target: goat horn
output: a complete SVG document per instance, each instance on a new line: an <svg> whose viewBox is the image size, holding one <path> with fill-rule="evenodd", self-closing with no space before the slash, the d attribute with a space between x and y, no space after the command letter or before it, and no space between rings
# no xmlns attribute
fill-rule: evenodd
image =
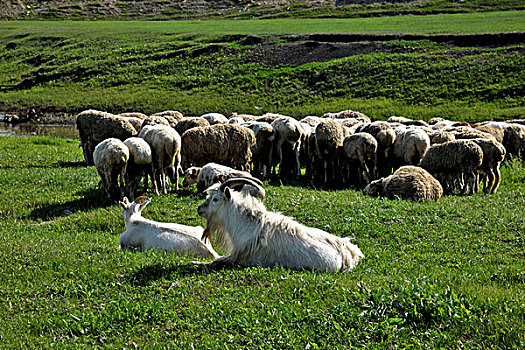
<svg viewBox="0 0 525 350"><path fill-rule="evenodd" d="M141 203L139 202L145 199L148 200L146 199L150 199L146 196L140 196L138 197L133 201L138 204Z"/></svg>
<svg viewBox="0 0 525 350"><path fill-rule="evenodd" d="M262 188L262 183L259 179L244 177L240 177L236 178L231 178L220 184L219 191L223 192L226 187L235 188L241 185L248 185L252 186L258 190L258 194L261 198L265 196L265 191L263 187ZM255 179L256 181L253 180Z"/></svg>

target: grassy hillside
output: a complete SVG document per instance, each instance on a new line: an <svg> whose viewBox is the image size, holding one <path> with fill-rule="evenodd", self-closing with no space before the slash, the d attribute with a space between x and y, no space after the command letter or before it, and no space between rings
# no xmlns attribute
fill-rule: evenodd
<svg viewBox="0 0 525 350"><path fill-rule="evenodd" d="M46 138L18 138L0 137L0 326L0 340L3 349L38 348L133 348L322 348L458 348L481 349L491 348L522 349L525 345L525 292L524 217L525 169L521 163L509 164L502 169L502 183L496 195L448 196L435 203L416 203L367 197L353 190L325 191L288 184L266 183L267 196L265 202L267 208L295 217L301 222L351 239L364 251L365 259L349 274L333 274L257 268L210 271L189 264L190 258L152 252L136 253L117 251L118 237L125 229L118 204L104 206L99 203L98 176L94 167L81 167L82 155L77 141ZM143 215L154 220L204 225L204 220L197 216L196 209L203 198L192 189L153 198Z"/></svg>
<svg viewBox="0 0 525 350"><path fill-rule="evenodd" d="M424 120L436 116L467 120L520 118L524 115L525 68L523 11L469 14L335 20L314 20L141 22L0 22L0 111L18 111L22 116L35 109L37 115L43 112L75 113L90 107L114 112L135 111L150 113L174 108L192 116L212 111L228 114L233 112L246 113L280 112L299 117L346 109L359 110L377 119L397 114ZM334 33L351 33L363 36L341 36ZM331 33L335 35L315 36L310 33ZM488 33L477 37L472 33Z"/></svg>

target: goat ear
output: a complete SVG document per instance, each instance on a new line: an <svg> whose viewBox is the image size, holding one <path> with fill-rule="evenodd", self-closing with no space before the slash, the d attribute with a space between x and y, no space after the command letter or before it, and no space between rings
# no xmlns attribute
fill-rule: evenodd
<svg viewBox="0 0 525 350"><path fill-rule="evenodd" d="M224 193L226 197L228 200L231 199L231 194L230 190L231 191L229 187L226 187L224 191Z"/></svg>
<svg viewBox="0 0 525 350"><path fill-rule="evenodd" d="M125 209L129 208L129 202L127 198L128 197L124 197L122 201L119 201L119 203L123 209Z"/></svg>

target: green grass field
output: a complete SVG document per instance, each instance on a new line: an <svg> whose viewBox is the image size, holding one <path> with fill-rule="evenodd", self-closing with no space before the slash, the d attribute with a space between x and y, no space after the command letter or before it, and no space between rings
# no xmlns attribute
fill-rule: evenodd
<svg viewBox="0 0 525 350"><path fill-rule="evenodd" d="M325 191L295 184L266 183L267 196L264 201L268 209L282 212L307 225L352 238L365 254L365 259L349 274L298 272L281 269L252 268L212 271L189 264L190 258L152 252L137 253L117 251L118 237L125 229L119 205L102 205L99 201L98 176L94 168L81 166L82 155L76 141L43 137L25 138L0 137L0 322L0 341L2 349L37 348L230 348L410 348L523 348L525 344L525 271L524 238L525 170L522 163L515 162L502 167L502 185L496 195L448 196L435 203L415 203L366 197L353 190ZM203 198L191 189L154 198L143 215L151 219L197 225L205 224L195 211Z"/></svg>
<svg viewBox="0 0 525 350"><path fill-rule="evenodd" d="M103 36L118 38L122 36L126 38L148 40L156 40L158 35L191 34L199 34L211 36L230 34L259 35L263 34L272 35L316 33L336 33L389 34L396 33L419 34L464 34L517 32L525 30L525 10L519 11L487 12L463 14L442 14L423 16L403 16L364 18L340 19L313 19L309 18L299 19L235 20L217 20L195 21L190 20L176 21L69 21L6 21L0 22L0 27L3 31L3 37L14 35L8 32L12 30L27 33L36 33L45 35L90 36L94 37Z"/></svg>
<svg viewBox="0 0 525 350"><path fill-rule="evenodd" d="M435 42L425 38L407 41L392 38L384 42L374 42L381 47L373 51L353 52L333 59L320 57L296 64L288 62L295 55L309 55L296 49L308 47L308 42L291 42L280 35L316 33L397 34L438 34L509 33L525 31L524 11L345 19L306 19L230 21L117 22L75 21L0 21L0 110L22 114L33 109L40 113L76 113L90 107L115 113L137 111L149 114L168 109L180 110L187 115L198 115L209 112L260 114L266 112L277 112L299 117L346 109L360 110L376 120L398 115L427 120L435 116L467 121L520 118L524 115L524 80L525 62L522 44L499 47L470 47ZM257 35L262 41L260 45L246 45L243 41L246 35ZM319 55L331 52L329 44L322 44Z"/></svg>

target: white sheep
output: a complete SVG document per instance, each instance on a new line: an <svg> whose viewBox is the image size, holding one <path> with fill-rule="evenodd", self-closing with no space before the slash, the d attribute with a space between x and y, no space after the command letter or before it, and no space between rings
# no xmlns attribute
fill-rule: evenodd
<svg viewBox="0 0 525 350"><path fill-rule="evenodd" d="M212 185L219 182L223 182L230 178L239 177L248 177L261 184L262 184L258 179L252 178L251 174L247 172L238 170L222 165L214 163L209 163L201 167L191 167L187 169L184 174L183 185L185 187L196 184L198 192L201 192L208 188Z"/></svg>
<svg viewBox="0 0 525 350"><path fill-rule="evenodd" d="M396 134L392 125L383 121L375 121L371 123L357 124L354 127L356 132L365 132L371 134L377 141L378 146L374 167L375 170L373 174L375 179L381 176L385 176L390 174L392 170L391 150L394 144L396 138Z"/></svg>
<svg viewBox="0 0 525 350"><path fill-rule="evenodd" d="M155 180L160 190L167 195L167 178L169 175L171 180L174 185L177 191L178 187L179 176L182 172L181 163L181 138L174 128L163 125L148 125L143 128L139 134L150 146L152 151ZM160 194L156 189L156 195Z"/></svg>
<svg viewBox="0 0 525 350"><path fill-rule="evenodd" d="M109 138L99 143L94 149L93 156L94 164L101 178L102 188L108 199L117 199L123 196L124 186L124 179L129 158L129 149L123 142L115 138Z"/></svg>
<svg viewBox="0 0 525 350"><path fill-rule="evenodd" d="M396 133L397 133L393 148L393 155L394 167L396 170L399 166L406 165L417 165L423 157L430 147L430 139L427 133L420 129L396 129Z"/></svg>
<svg viewBox="0 0 525 350"><path fill-rule="evenodd" d="M142 211L150 201L150 197L140 196L131 204L125 196L119 203L122 208L122 213L124 217L126 231L120 235L119 240L121 250L132 250L145 251L150 249L154 249L159 252L173 252L182 255L188 255L193 257L212 258L216 259L220 257L214 250L210 243L205 243L201 239L203 232L203 228L199 226L190 226L173 223L158 222L144 218L141 214Z"/></svg>
<svg viewBox="0 0 525 350"><path fill-rule="evenodd" d="M145 190L147 189L148 177L150 177L152 181L154 190L157 192L157 185L154 177L153 168L152 151L150 146L143 138L137 137L132 137L125 140L124 144L128 147L130 155L125 176L126 189L125 192L128 197L133 198L137 189L141 179L144 177Z"/></svg>
<svg viewBox="0 0 525 350"><path fill-rule="evenodd" d="M277 152L279 159L279 171L278 175L281 176L284 165L285 154L283 149L286 145L290 146L295 158L294 161L294 167L291 169L296 178L301 174L300 157L300 150L303 131L301 124L296 120L291 117L285 116L281 116L274 120L271 124L275 133L274 148L273 146L272 158L274 152ZM272 166L273 164L273 158L272 160Z"/></svg>
<svg viewBox="0 0 525 350"><path fill-rule="evenodd" d="M291 269L336 272L347 272L356 266L363 254L357 246L351 243L349 238L341 238L316 228L305 226L282 214L268 211L260 200L250 194L235 192L229 188L234 188L239 184L248 185L259 190L262 196L264 192L259 185L248 179L237 178L228 180L220 185L215 185L207 190L208 194L207 198L198 208L199 215L208 219L204 233L204 238L208 238L214 233L222 237L230 249L227 255L213 261L211 265L217 267L236 265L247 267L254 266L271 267L280 266Z"/></svg>
<svg viewBox="0 0 525 350"><path fill-rule="evenodd" d="M372 135L362 132L364 133L356 133L345 138L343 142L343 151L344 155L352 165L356 164L358 165L354 168L356 171L358 186L364 182L363 173L364 172L366 179L366 184L370 183L373 174L377 173L376 169L372 167L372 175L367 162L372 160L373 166L376 166L377 160L376 162L378 144L376 139ZM347 171L347 175L352 178L350 169L350 165Z"/></svg>
<svg viewBox="0 0 525 350"><path fill-rule="evenodd" d="M477 138L471 140L480 146L483 152L483 160L479 170L482 176L484 186L483 191L486 193L496 193L497 190L501 181L500 164L505 160L506 151L503 145L495 139L489 138Z"/></svg>
<svg viewBox="0 0 525 350"><path fill-rule="evenodd" d="M223 115L224 114L216 113L206 113L206 114L199 116L202 118L208 121L210 125L221 124L228 124L229 122L228 118Z"/></svg>
<svg viewBox="0 0 525 350"><path fill-rule="evenodd" d="M316 126L315 131L316 154L320 159L320 164L322 161L324 174L323 183L325 184L336 179L339 174L339 178L343 178L343 174L342 170L339 166L339 161L340 149L342 148L345 137L351 133L341 124L330 118L324 118L323 121Z"/></svg>
<svg viewBox="0 0 525 350"><path fill-rule="evenodd" d="M270 157L272 150L272 146L275 139L275 132L272 126L266 122L250 121L239 124L253 131L255 138L255 144L251 146L253 170L254 175L264 179L267 178L271 169L271 161Z"/></svg>

